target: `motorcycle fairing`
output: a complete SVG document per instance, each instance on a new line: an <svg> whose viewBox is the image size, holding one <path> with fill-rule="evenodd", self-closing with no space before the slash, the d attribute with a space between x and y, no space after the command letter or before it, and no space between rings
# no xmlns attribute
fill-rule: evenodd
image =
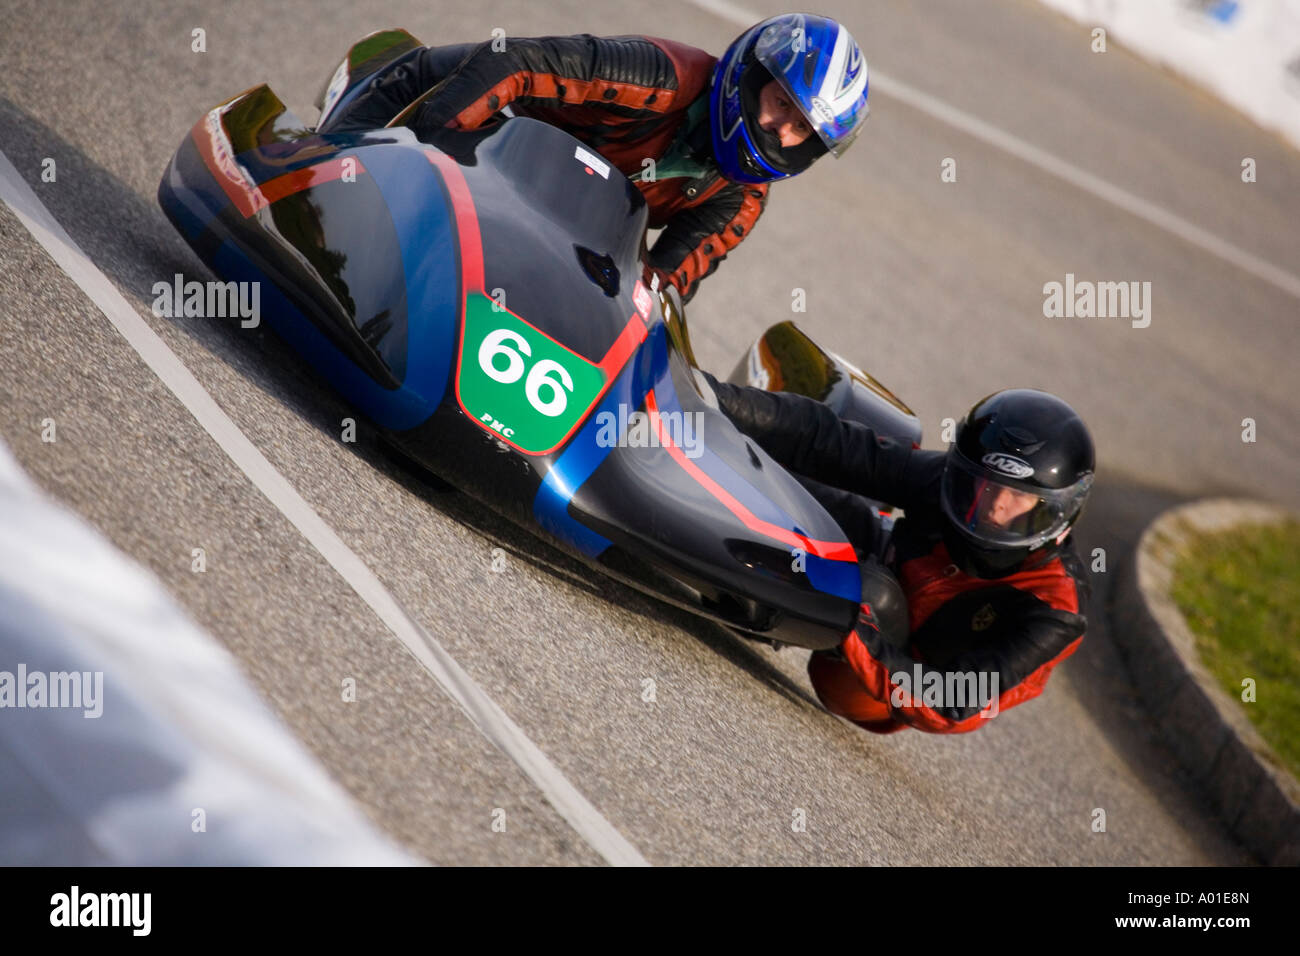
<svg viewBox="0 0 1300 956"><path fill-rule="evenodd" d="M575 139L527 118L475 133L453 132L424 143L407 129L318 136L293 119L263 86L206 114L182 144L159 186L160 203L182 234L222 279L262 280L264 314L274 328L409 456L510 517L551 535L556 543L659 595L744 630L811 647L833 647L851 627L860 593L855 553L838 526L798 482L743 436L698 392L684 344L667 334L658 300L640 287L645 211L639 192L614 171L607 181L574 155ZM469 297L501 292L511 315L604 372L603 391L556 446L525 454L463 408L454 386ZM623 409L702 416L702 449L692 458L665 433L655 448L598 443L601 410L616 414ZM533 168L554 187L546 202L528 205L522 186ZM345 249L365 262L364 277L329 256Z"/></svg>

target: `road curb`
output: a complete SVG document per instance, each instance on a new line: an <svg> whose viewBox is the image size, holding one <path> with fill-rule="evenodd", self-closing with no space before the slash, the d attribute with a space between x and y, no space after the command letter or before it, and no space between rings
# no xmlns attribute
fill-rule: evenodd
<svg viewBox="0 0 1300 956"><path fill-rule="evenodd" d="M1173 564L1190 533L1223 530L1242 524L1271 523L1294 515L1276 506L1234 499L1216 499L1186 504L1163 513L1143 531L1133 558L1121 571L1111 607L1114 634L1146 705L1171 750L1201 788L1236 838L1262 861L1272 865L1300 865L1300 785L1281 765L1242 711L1240 706L1211 679L1195 650L1195 639L1170 596Z"/></svg>

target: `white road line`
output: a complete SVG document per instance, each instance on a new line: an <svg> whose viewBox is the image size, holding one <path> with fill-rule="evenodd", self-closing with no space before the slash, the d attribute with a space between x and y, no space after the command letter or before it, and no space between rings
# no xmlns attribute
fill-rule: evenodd
<svg viewBox="0 0 1300 956"><path fill-rule="evenodd" d="M1295 297L1300 298L1300 277L1233 244L1165 209L1082 169L961 109L895 78L871 70L870 87L1027 163L1171 234L1237 267ZM747 27L764 19L762 15L725 0L684 0L695 6L742 27Z"/></svg>
<svg viewBox="0 0 1300 956"><path fill-rule="evenodd" d="M325 558L457 703L483 735L516 762L568 824L611 865L649 865L636 848L567 780L545 755L434 639L411 617L357 555L335 533L239 429L175 355L49 213L4 154L0 150L0 196L66 274L70 276L244 474Z"/></svg>

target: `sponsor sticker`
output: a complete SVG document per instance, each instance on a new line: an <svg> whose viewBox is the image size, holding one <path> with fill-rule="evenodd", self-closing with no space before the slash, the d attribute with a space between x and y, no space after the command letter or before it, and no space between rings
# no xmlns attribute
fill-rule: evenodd
<svg viewBox="0 0 1300 956"><path fill-rule="evenodd" d="M638 280L635 285L633 291L633 295L634 305L642 320L647 320L652 307L652 297L642 281Z"/></svg>
<svg viewBox="0 0 1300 956"><path fill-rule="evenodd" d="M592 170L603 178L608 179L610 170L610 166L604 161L594 154L578 145L575 152L575 157L585 164L588 168Z"/></svg>

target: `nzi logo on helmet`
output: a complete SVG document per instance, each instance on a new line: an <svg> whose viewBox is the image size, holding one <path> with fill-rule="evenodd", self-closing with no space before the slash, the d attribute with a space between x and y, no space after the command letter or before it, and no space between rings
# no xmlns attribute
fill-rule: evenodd
<svg viewBox="0 0 1300 956"><path fill-rule="evenodd" d="M1034 474L1035 469L1023 460L1006 454L993 452L983 456L982 463L1004 474L1020 479L1028 477Z"/></svg>

